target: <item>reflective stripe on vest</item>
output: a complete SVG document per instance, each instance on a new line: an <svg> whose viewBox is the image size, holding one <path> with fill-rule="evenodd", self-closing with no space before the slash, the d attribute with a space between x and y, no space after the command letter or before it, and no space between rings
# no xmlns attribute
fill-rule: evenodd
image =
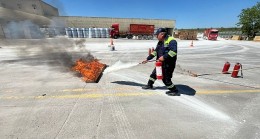
<svg viewBox="0 0 260 139"><path fill-rule="evenodd" d="M169 57L170 56L173 57L177 55L177 53L171 50L168 52Z"/></svg>

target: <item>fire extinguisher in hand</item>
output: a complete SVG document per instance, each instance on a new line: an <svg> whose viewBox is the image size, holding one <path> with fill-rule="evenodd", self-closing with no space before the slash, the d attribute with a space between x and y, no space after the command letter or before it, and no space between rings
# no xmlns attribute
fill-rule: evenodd
<svg viewBox="0 0 260 139"><path fill-rule="evenodd" d="M163 79L162 68L162 62L158 61L157 60L155 64L156 68L156 71L157 79L162 80Z"/></svg>

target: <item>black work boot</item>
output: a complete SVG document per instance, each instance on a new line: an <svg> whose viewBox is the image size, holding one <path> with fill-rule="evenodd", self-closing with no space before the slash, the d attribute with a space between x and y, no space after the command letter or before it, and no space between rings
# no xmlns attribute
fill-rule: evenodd
<svg viewBox="0 0 260 139"><path fill-rule="evenodd" d="M178 90L177 87L176 89L167 91L166 94L170 96L180 96L181 95Z"/></svg>
<svg viewBox="0 0 260 139"><path fill-rule="evenodd" d="M153 89L153 85L145 85L141 87L143 88L141 89Z"/></svg>

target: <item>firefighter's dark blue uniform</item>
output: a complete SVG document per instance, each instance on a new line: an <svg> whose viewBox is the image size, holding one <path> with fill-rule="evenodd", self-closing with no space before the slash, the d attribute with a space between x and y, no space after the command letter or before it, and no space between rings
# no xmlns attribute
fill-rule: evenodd
<svg viewBox="0 0 260 139"><path fill-rule="evenodd" d="M172 37L170 36L166 36L164 40L165 41L159 41L156 47L155 51L152 52L147 58L147 60L150 60L154 58L154 57L158 57L156 59L158 60L162 55L164 59L164 60L162 63L163 82L167 87L170 91L176 90L176 88L172 82L171 80L174 69L175 69L177 57L177 44L176 40ZM156 69L154 69L152 73L148 82L148 86L152 86L157 78L156 77Z"/></svg>

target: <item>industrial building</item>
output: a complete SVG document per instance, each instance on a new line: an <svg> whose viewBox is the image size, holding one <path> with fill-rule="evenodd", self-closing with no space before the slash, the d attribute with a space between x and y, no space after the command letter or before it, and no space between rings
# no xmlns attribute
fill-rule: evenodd
<svg viewBox="0 0 260 139"><path fill-rule="evenodd" d="M121 18L99 17L88 17L66 16L59 16L59 10L51 5L46 3L41 0L0 0L0 38L32 38L37 36L37 38L42 37L40 32L46 31L47 29L48 33L53 28L56 32L58 29L59 35L65 35L65 28L71 27L72 28L109 28L114 23L119 23L121 31L127 31L129 24L147 24L154 25L156 29L160 27L168 28L169 33L173 35L173 30L175 27L175 20L161 19L152 19L130 18Z"/></svg>

